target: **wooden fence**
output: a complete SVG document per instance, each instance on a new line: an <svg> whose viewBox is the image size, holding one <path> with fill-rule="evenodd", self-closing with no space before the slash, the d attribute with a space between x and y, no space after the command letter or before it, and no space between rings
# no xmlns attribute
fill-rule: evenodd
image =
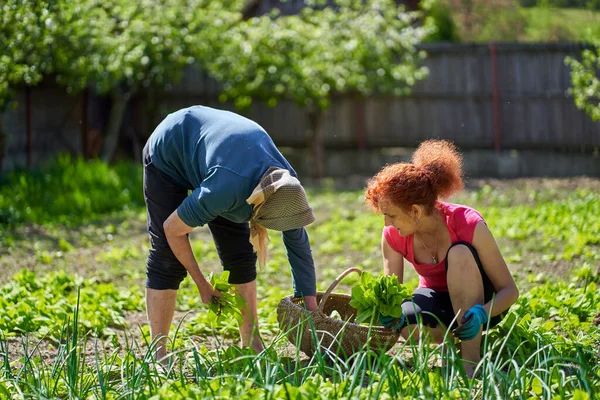
<svg viewBox="0 0 600 400"><path fill-rule="evenodd" d="M570 72L563 59L568 56L577 56L584 47L574 44L486 44L482 45L444 44L422 45L428 56L426 64L430 71L429 77L416 85L410 96L404 97L373 96L365 99L356 99L350 96L335 97L326 122L326 144L332 148L363 147L410 147L426 138L435 137L451 139L464 148L532 149L593 148L600 145L600 124L593 122L584 112L577 110L568 92L570 85ZM292 103L284 102L272 109L258 103L246 114L264 126L278 144L292 147L305 145L307 138L306 115ZM219 87L206 76L190 69L182 82L163 100L163 109L173 109L190 104L201 103L225 107L214 101L219 91Z"/></svg>
<svg viewBox="0 0 600 400"><path fill-rule="evenodd" d="M600 123L594 123L584 112L577 110L568 92L570 81L569 69L564 62L565 56L578 56L584 45L566 43L551 44L430 44L421 46L428 54L426 64L430 72L428 79L417 84L410 96L400 98L377 96L361 99L350 96L335 96L325 122L325 143L329 149L412 147L424 139L435 137L450 139L463 149L531 150L580 149L592 151L600 146ZM33 164L59 152L81 148L83 142L81 130L87 118L81 96L68 97L61 88L47 86L31 89L31 109L28 113L22 100L19 108L3 115L4 129L9 135L4 170L26 163L28 150ZM130 112L123 131L124 136L132 136L143 142L157 123L169 112L195 103L231 109L231 105L218 103L219 86L197 68L189 68L181 82L159 98L155 114L149 115L140 112L139 98L137 109ZM262 125L279 146L304 147L307 143L307 121L303 110L288 102L282 102L273 109L257 103L245 114ZM28 135L26 118L32 118Z"/></svg>

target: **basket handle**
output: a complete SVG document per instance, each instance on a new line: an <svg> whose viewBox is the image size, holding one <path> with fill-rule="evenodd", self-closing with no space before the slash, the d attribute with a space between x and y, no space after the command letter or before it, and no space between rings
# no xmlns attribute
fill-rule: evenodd
<svg viewBox="0 0 600 400"><path fill-rule="evenodd" d="M319 303L317 310L323 313L323 308L326 301L330 294L344 277L353 272L357 272L360 276L363 271L356 267L352 267L347 269L338 276L331 284L325 293L322 297Z"/></svg>

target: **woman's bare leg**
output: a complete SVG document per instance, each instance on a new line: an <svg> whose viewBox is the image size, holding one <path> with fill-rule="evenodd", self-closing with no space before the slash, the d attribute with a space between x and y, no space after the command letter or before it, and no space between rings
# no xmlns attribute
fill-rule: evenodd
<svg viewBox="0 0 600 400"><path fill-rule="evenodd" d="M477 264L469 248L463 245L458 245L451 248L448 254L448 265L447 278L448 288L454 311L457 315L457 321L459 324L465 312L476 304L483 304L484 298L484 291L482 277ZM481 360L480 347L482 336L480 331L478 335L472 340L461 342L461 356L465 361L463 364L468 375L472 376L476 364Z"/></svg>
<svg viewBox="0 0 600 400"><path fill-rule="evenodd" d="M261 352L264 348L260 337L257 312L257 297L256 280L248 283L234 285L236 288L239 295L246 301L246 305L242 311L242 323L240 326L240 332L242 347L250 346L254 350L257 352Z"/></svg>
<svg viewBox="0 0 600 400"><path fill-rule="evenodd" d="M167 355L166 351L170 326L173 319L176 303L177 290L158 290L146 288L146 300L147 316L150 328L150 332L152 340L159 337L156 350L156 359L165 364L167 361L165 357Z"/></svg>

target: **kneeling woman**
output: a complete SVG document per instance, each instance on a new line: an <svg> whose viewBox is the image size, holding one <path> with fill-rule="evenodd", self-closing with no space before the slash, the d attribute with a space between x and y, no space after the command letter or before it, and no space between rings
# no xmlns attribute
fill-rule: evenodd
<svg viewBox="0 0 600 400"><path fill-rule="evenodd" d="M417 322L420 318L434 340L440 343L447 328L453 328L454 336L461 340L461 352L466 373L471 376L480 357L481 332L487 325L494 326L501 320L504 313L518 299L518 290L497 244L481 214L471 207L440 201L462 190L462 156L450 141L430 140L421 144L412 157L412 162L388 165L370 180L366 192L366 202L385 217L382 242L384 272L388 275L395 274L402 284L405 258L413 265L420 278L419 286L411 300L402 304L402 316L398 319L383 317L381 322L384 326L399 330L404 338L418 337ZM457 323L451 326L454 318Z"/></svg>

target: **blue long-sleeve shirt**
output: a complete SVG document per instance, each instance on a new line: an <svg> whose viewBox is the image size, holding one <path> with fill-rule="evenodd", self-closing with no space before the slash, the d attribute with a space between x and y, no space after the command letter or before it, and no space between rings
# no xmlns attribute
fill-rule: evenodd
<svg viewBox="0 0 600 400"><path fill-rule="evenodd" d="M250 221L253 207L245 202L268 168L273 166L289 170L291 175L296 177L296 173L261 126L250 120L234 113L202 106L193 106L170 114L161 122L149 138L148 148L153 165L192 192L176 210L182 221L191 227L202 226L219 216L238 223ZM282 232L291 268L295 296L314 296L316 292L316 281L314 264L307 232L303 228Z"/></svg>

